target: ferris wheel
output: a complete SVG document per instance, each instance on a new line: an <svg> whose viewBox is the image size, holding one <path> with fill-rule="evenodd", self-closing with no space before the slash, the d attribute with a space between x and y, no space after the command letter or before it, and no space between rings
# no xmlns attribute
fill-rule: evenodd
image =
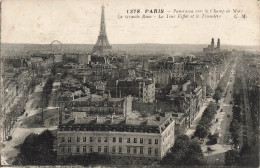
<svg viewBox="0 0 260 168"><path fill-rule="evenodd" d="M62 50L62 43L60 41L56 40L52 41L52 43L50 45L51 53L54 54L60 53Z"/></svg>

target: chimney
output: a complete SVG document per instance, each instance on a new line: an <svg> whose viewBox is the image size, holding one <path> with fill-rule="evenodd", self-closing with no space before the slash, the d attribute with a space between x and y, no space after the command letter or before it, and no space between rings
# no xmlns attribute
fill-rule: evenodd
<svg viewBox="0 0 260 168"><path fill-rule="evenodd" d="M108 90L108 98L111 98L110 90Z"/></svg>
<svg viewBox="0 0 260 168"><path fill-rule="evenodd" d="M78 123L78 116L75 116L74 121L74 123Z"/></svg>
<svg viewBox="0 0 260 168"><path fill-rule="evenodd" d="M113 123L113 117L114 113L113 115L112 113L110 123Z"/></svg>
<svg viewBox="0 0 260 168"><path fill-rule="evenodd" d="M97 114L96 119L96 123L99 123L99 118Z"/></svg>
<svg viewBox="0 0 260 168"><path fill-rule="evenodd" d="M160 121L160 116L158 114L156 117L157 122L158 121Z"/></svg>

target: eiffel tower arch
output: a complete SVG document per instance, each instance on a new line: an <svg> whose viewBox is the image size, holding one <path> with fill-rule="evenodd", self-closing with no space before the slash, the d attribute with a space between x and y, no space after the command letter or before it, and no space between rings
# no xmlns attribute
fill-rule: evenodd
<svg viewBox="0 0 260 168"><path fill-rule="evenodd" d="M96 43L93 48L93 53L96 53L103 54L107 52L111 51L112 47L109 43L106 32L105 20L104 7L105 6L102 6L101 21L100 26L100 30L98 38Z"/></svg>

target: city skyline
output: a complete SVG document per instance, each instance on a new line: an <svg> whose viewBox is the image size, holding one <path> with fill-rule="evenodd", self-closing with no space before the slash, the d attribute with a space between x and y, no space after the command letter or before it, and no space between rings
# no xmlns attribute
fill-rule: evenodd
<svg viewBox="0 0 260 168"><path fill-rule="evenodd" d="M1 75L0 80L0 167L27 166L76 167L80 166L127 167L145 166L156 167L177 167L181 166L210 167L259 167L260 65L260 0L192 0L95 0L0 0Z"/></svg>
<svg viewBox="0 0 260 168"><path fill-rule="evenodd" d="M176 2L160 1L152 1L148 4L135 1L126 3L116 0L113 1L104 1L106 19L107 35L111 44L135 44L144 43L167 44L207 44L211 38L220 38L222 44L239 45L251 45L258 46L260 41L258 28L259 24L258 17L259 13L256 13L257 7L253 1L245 3L241 1L237 8L244 10L247 15L247 19L235 20L229 16L224 16L220 19L193 20L189 19L179 20L163 19L161 20L157 18L148 20L142 19L118 19L118 14L125 14L127 9L138 8L142 10L147 8L150 9L156 7L162 8L166 10L181 9L194 9L194 1L190 8L186 6L188 1ZM3 13L2 28L2 43L26 43L49 44L54 40L58 40L65 44L95 44L99 31L102 1L71 1L38 1L24 0L24 5L19 4L15 1L3 1L2 8ZM230 0L228 3L216 3L216 1L210 1L206 3L200 3L199 9L213 8L214 9L227 9L232 7L235 2ZM18 11L22 14L14 16L15 12L9 12L7 11ZM29 14L33 11L34 15ZM121 7L115 7L116 4ZM204 0L199 1L204 2Z"/></svg>

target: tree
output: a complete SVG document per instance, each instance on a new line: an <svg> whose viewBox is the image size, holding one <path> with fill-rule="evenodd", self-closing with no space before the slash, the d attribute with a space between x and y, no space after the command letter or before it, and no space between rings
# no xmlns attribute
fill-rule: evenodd
<svg viewBox="0 0 260 168"><path fill-rule="evenodd" d="M214 103L210 103L207 108L212 114L216 114L217 108L215 104Z"/></svg>
<svg viewBox="0 0 260 168"><path fill-rule="evenodd" d="M233 132L231 136L232 136L234 146L237 147L239 143L239 134L236 130L236 132Z"/></svg>
<svg viewBox="0 0 260 168"><path fill-rule="evenodd" d="M240 151L240 155L242 155L248 153L250 150L251 152L251 147L248 143L244 143Z"/></svg>
<svg viewBox="0 0 260 168"><path fill-rule="evenodd" d="M233 119L237 120L240 124L241 121L241 112L240 114L241 110L240 106L236 105L234 105L232 109L233 115Z"/></svg>
<svg viewBox="0 0 260 168"><path fill-rule="evenodd" d="M220 90L216 90L214 96L213 94L213 98L216 102L217 104L218 102L221 98L222 94L221 94Z"/></svg>
<svg viewBox="0 0 260 168"><path fill-rule="evenodd" d="M181 135L179 136L178 136L173 147L171 148L171 152L169 153L162 159L161 164L166 165L185 165L199 166L204 165L204 157L200 146L198 141L192 140L186 135Z"/></svg>
<svg viewBox="0 0 260 168"><path fill-rule="evenodd" d="M181 150L183 150L185 153L188 148L190 144L190 140L188 136L186 135L182 135L178 136L172 149L173 152Z"/></svg>
<svg viewBox="0 0 260 168"><path fill-rule="evenodd" d="M24 164L33 164L37 163L35 162L36 158L35 160L35 155L37 152L36 148L35 147L37 144L37 134L32 133L26 137L24 141L21 145L19 158L23 158L21 159L20 159L23 165Z"/></svg>
<svg viewBox="0 0 260 168"><path fill-rule="evenodd" d="M69 165L67 164L74 165L80 165L87 166L91 164L107 165L111 163L111 158L107 155L105 155L97 153L88 153L90 154L75 156L71 156L59 159L58 164L61 165Z"/></svg>
<svg viewBox="0 0 260 168"><path fill-rule="evenodd" d="M238 158L239 158L239 152L234 150L230 150L226 152L225 155L225 165L228 166L235 166Z"/></svg>
<svg viewBox="0 0 260 168"><path fill-rule="evenodd" d="M200 166L205 165L204 158L204 156L202 150L198 141L196 140L192 140L189 147L188 152L187 150L185 158L186 161L186 165L193 166Z"/></svg>
<svg viewBox="0 0 260 168"><path fill-rule="evenodd" d="M35 134L31 134L26 137L24 141L21 145L20 153L17 158L17 159L14 163L14 164L18 164L18 162L24 165L52 165L56 164L56 154L54 151L54 137L50 131L46 130L39 135Z"/></svg>
<svg viewBox="0 0 260 168"><path fill-rule="evenodd" d="M218 140L219 135L220 134L216 133L212 135L210 133L208 136L209 142L208 140L207 145L213 145L217 143L217 138Z"/></svg>
<svg viewBox="0 0 260 168"><path fill-rule="evenodd" d="M199 122L200 125L202 125L207 128L210 128L212 124L211 121L212 120L206 117L204 117L202 118L201 119Z"/></svg>
<svg viewBox="0 0 260 168"><path fill-rule="evenodd" d="M38 137L37 140L38 146L37 144L36 148L39 153L37 157L38 159L38 163L42 165L51 165L55 164L56 156L55 152L54 151L54 137L52 133L48 130L44 130Z"/></svg>
<svg viewBox="0 0 260 168"><path fill-rule="evenodd" d="M229 131L232 133L238 131L240 129L240 125L238 121L236 120L232 120L232 122L230 124Z"/></svg>
<svg viewBox="0 0 260 168"><path fill-rule="evenodd" d="M206 128L202 125L199 124L200 125L197 125L195 133L194 131L194 136L201 138L205 138L206 137L208 132Z"/></svg>

